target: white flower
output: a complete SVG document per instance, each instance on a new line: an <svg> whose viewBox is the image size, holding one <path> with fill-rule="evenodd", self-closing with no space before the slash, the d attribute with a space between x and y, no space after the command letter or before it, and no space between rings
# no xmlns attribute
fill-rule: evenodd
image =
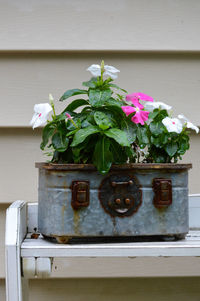
<svg viewBox="0 0 200 301"><path fill-rule="evenodd" d="M199 128L192 123L182 114L178 115L179 120L180 119L183 119L186 123L186 127L189 128L190 128L196 131L197 134L199 132Z"/></svg>
<svg viewBox="0 0 200 301"><path fill-rule="evenodd" d="M165 126L167 128L168 132L175 132L179 134L179 132L180 134L183 128L182 124L179 119L175 118L173 118L165 117L162 121L162 122Z"/></svg>
<svg viewBox="0 0 200 301"><path fill-rule="evenodd" d="M106 75L112 78L112 79L116 79L117 77L117 73L120 72L119 70L112 66L106 65L104 67L104 75ZM96 77L101 76L101 66L97 64L93 64L86 70L89 71L90 71L92 75Z"/></svg>
<svg viewBox="0 0 200 301"><path fill-rule="evenodd" d="M158 109L158 108L166 110L171 110L172 107L162 102L145 102L145 109L149 111L153 111L154 109Z"/></svg>
<svg viewBox="0 0 200 301"><path fill-rule="evenodd" d="M116 74L121 71L119 71L119 70L112 66L105 65L104 67L105 71L105 73L103 74L107 75L113 79L116 79L118 75Z"/></svg>
<svg viewBox="0 0 200 301"><path fill-rule="evenodd" d="M42 125L46 123L48 115L52 110L52 108L49 103L43 103L41 104L35 104L34 108L34 112L35 112L33 116L31 122L30 120L30 124L33 128L33 129Z"/></svg>
<svg viewBox="0 0 200 301"><path fill-rule="evenodd" d="M87 71L90 71L92 75L96 77L101 76L101 66L97 64L93 64L89 67L88 67Z"/></svg>

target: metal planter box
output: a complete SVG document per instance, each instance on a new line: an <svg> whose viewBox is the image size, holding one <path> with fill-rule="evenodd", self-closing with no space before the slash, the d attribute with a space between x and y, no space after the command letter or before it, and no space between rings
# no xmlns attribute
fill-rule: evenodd
<svg viewBox="0 0 200 301"><path fill-rule="evenodd" d="M99 174L93 165L88 164L84 165L80 164L58 164L36 163L36 167L39 168L39 193L38 216L38 224L39 230L44 236L56 238L60 242L67 242L68 239L74 237L102 237L113 236L122 237L157 236L183 238L188 231L188 170L192 164L134 164L114 165L109 173L104 176Z"/></svg>

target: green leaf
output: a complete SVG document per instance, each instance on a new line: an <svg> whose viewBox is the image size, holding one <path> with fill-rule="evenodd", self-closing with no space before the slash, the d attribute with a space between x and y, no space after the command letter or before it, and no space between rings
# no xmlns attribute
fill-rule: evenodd
<svg viewBox="0 0 200 301"><path fill-rule="evenodd" d="M96 123L100 128L104 130L108 129L108 128L113 126L113 124L108 116L104 113L100 111L96 111L98 112L95 112L94 117Z"/></svg>
<svg viewBox="0 0 200 301"><path fill-rule="evenodd" d="M126 93L128 93L126 90L121 88L115 84L109 84L110 87L113 87Z"/></svg>
<svg viewBox="0 0 200 301"><path fill-rule="evenodd" d="M159 113L159 109L154 109L152 113L151 111L149 114L148 119L154 119Z"/></svg>
<svg viewBox="0 0 200 301"><path fill-rule="evenodd" d="M81 125L82 128L84 128L88 127L92 125L90 122L89 123L87 119L83 121Z"/></svg>
<svg viewBox="0 0 200 301"><path fill-rule="evenodd" d="M112 128L104 132L106 136L107 136L114 139L116 142L122 146L130 146L130 144L127 137L126 133L119 129L115 128Z"/></svg>
<svg viewBox="0 0 200 301"><path fill-rule="evenodd" d="M122 112L123 112L121 108L122 105L123 107L124 103L111 97L111 99L110 97L107 101L106 99L105 105L108 106L115 106L120 108Z"/></svg>
<svg viewBox="0 0 200 301"><path fill-rule="evenodd" d="M179 146L178 149L178 153L181 155L185 154L186 150L188 150L190 146L189 141L189 137L186 135L182 135L179 140L178 142Z"/></svg>
<svg viewBox="0 0 200 301"><path fill-rule="evenodd" d="M158 148L153 145L152 145L149 151L149 155L152 160L153 158L153 162L158 163L170 163L170 157L169 157L164 149Z"/></svg>
<svg viewBox="0 0 200 301"><path fill-rule="evenodd" d="M67 149L69 141L70 140L66 137L63 137L60 132L57 132L53 135L52 140L52 144L55 150L57 150L59 152L63 152Z"/></svg>
<svg viewBox="0 0 200 301"><path fill-rule="evenodd" d="M163 135L162 133L160 137L159 135L161 143L164 144L168 143L169 141L169 135L167 133L163 133Z"/></svg>
<svg viewBox="0 0 200 301"><path fill-rule="evenodd" d="M133 150L131 146L130 147L126 147L125 150L126 153L129 159L130 164L131 163L135 163L137 155L134 150Z"/></svg>
<svg viewBox="0 0 200 301"><path fill-rule="evenodd" d="M157 137L151 136L150 139L151 143L157 147L160 148L161 146L160 140L159 137Z"/></svg>
<svg viewBox="0 0 200 301"><path fill-rule="evenodd" d="M156 136L158 136L163 133L164 127L162 123L163 122L151 122L149 126L149 128L152 134Z"/></svg>
<svg viewBox="0 0 200 301"><path fill-rule="evenodd" d="M101 136L99 140L97 141L94 152L93 157L93 162L99 172L104 175L105 174L108 172L112 164L112 154L110 151L110 140L104 136Z"/></svg>
<svg viewBox="0 0 200 301"><path fill-rule="evenodd" d="M174 156L178 149L178 144L176 143L172 143L174 142L167 144L167 146L165 148L166 151L169 156L172 157Z"/></svg>
<svg viewBox="0 0 200 301"><path fill-rule="evenodd" d="M157 115L152 118L154 118L154 122L162 122L162 120L166 117L170 115L168 114L167 110L163 110L157 109L158 110L158 114L155 114ZM163 124L162 125L163 127Z"/></svg>
<svg viewBox="0 0 200 301"><path fill-rule="evenodd" d="M56 119L54 120L55 122L62 121L66 119L66 116L63 111L60 115L56 115ZM70 111L70 113L71 113L71 112Z"/></svg>
<svg viewBox="0 0 200 301"><path fill-rule="evenodd" d="M127 162L128 156L126 152L126 150L128 147L126 149L120 145L114 140L112 140L112 142L110 144L110 150L112 153L113 158L113 162L116 164L122 164Z"/></svg>
<svg viewBox="0 0 200 301"><path fill-rule="evenodd" d="M96 77L92 77L89 81L83 82L82 85L90 88L96 88L97 84L98 81Z"/></svg>
<svg viewBox="0 0 200 301"><path fill-rule="evenodd" d="M74 130L78 128L80 129L81 127L81 120L77 117L73 119L74 123L70 122L72 121L68 119L68 120L66 119L65 125L68 130L70 131ZM75 126L74 124L75 122Z"/></svg>
<svg viewBox="0 0 200 301"><path fill-rule="evenodd" d="M81 143L90 135L100 132L100 129L96 126L91 126L81 129L75 133L73 140L73 141L70 146L73 147L74 147L79 144Z"/></svg>
<svg viewBox="0 0 200 301"><path fill-rule="evenodd" d="M108 100L111 97L112 93L113 92L109 89L104 90L96 89L91 89L89 92L89 101L91 105L95 107L99 107L103 105L107 99Z"/></svg>
<svg viewBox="0 0 200 301"><path fill-rule="evenodd" d="M67 137L72 136L80 129L76 129L74 130L73 130L67 133L66 136Z"/></svg>
<svg viewBox="0 0 200 301"><path fill-rule="evenodd" d="M136 140L137 127L136 124L133 123L130 119L126 118L127 119L123 119L121 125L121 129L126 133L129 143L133 144L132 143Z"/></svg>
<svg viewBox="0 0 200 301"><path fill-rule="evenodd" d="M69 112L73 111L79 107L86 105L88 105L88 101L84 99L77 99L73 101L65 108L65 110L61 113L65 113L67 111L71 111Z"/></svg>
<svg viewBox="0 0 200 301"><path fill-rule="evenodd" d="M42 141L40 145L40 147L43 151L45 147L48 143L49 139L53 134L55 130L55 123L54 125L51 121L51 123L47 123L47 125L43 128L42 135Z"/></svg>
<svg viewBox="0 0 200 301"><path fill-rule="evenodd" d="M62 96L59 100L60 101L62 101L72 96L83 94L87 94L89 93L85 90L75 89L69 89L71 90L67 90Z"/></svg>
<svg viewBox="0 0 200 301"><path fill-rule="evenodd" d="M152 135L150 139L152 144L153 144L157 147L159 148L163 148L165 144L167 144L169 142L168 137L169 136L165 134L161 134L163 135L158 135L160 136L156 137Z"/></svg>
<svg viewBox="0 0 200 301"><path fill-rule="evenodd" d="M139 126L138 124L137 133L137 137L140 145L144 145L149 143L148 134L147 128L143 126Z"/></svg>

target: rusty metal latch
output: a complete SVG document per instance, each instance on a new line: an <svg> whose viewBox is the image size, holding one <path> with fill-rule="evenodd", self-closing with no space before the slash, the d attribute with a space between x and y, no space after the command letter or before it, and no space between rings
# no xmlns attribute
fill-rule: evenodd
<svg viewBox="0 0 200 301"><path fill-rule="evenodd" d="M103 179L99 188L99 197L101 204L105 211L113 217L127 217L132 215L136 213L141 204L142 200L142 196L140 188L138 183L134 177L126 174L127 173L121 173L119 174L113 174Z"/></svg>
<svg viewBox="0 0 200 301"><path fill-rule="evenodd" d="M89 181L73 181L72 184L71 188L72 190L72 200L71 204L73 209L76 210L80 209L81 208L89 206Z"/></svg>
<svg viewBox="0 0 200 301"><path fill-rule="evenodd" d="M172 203L172 184L171 179L157 178L156 177L153 181L153 189L155 194L154 197L153 202L155 207L158 208L165 208L171 205Z"/></svg>

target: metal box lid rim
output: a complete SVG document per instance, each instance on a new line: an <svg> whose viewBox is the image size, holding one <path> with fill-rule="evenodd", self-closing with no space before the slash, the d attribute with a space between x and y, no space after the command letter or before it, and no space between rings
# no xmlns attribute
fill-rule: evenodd
<svg viewBox="0 0 200 301"><path fill-rule="evenodd" d="M110 171L123 170L133 170L137 169L144 170L148 170L148 169L152 170L160 169L181 171L184 170L188 170L192 168L192 164L190 163L186 164L182 163L128 163L124 164L113 164L110 170ZM97 171L96 167L92 164L71 164L73 163L67 164L54 163L40 162L36 162L35 165L36 168L50 170L82 170Z"/></svg>

